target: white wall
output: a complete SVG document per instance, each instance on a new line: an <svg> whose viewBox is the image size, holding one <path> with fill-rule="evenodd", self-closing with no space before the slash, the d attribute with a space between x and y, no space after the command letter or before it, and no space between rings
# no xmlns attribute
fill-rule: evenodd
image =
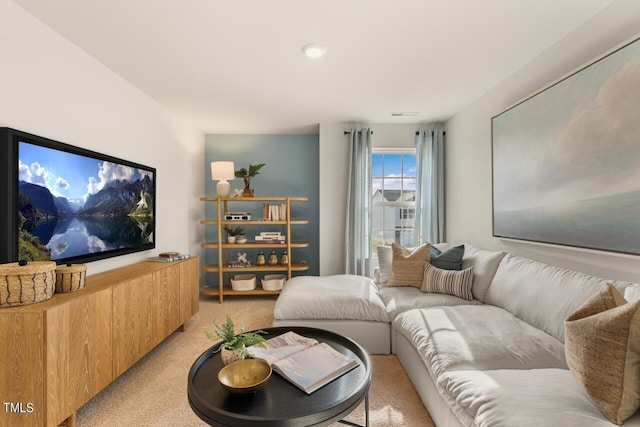
<svg viewBox="0 0 640 427"><path fill-rule="evenodd" d="M87 54L8 0L0 0L0 125L13 128L157 168L156 250L122 256L88 264L88 275L138 261L164 250L198 253L199 226L202 210L198 197L204 193L201 160L204 148L204 135L169 115L161 106Z"/></svg>
<svg viewBox="0 0 640 427"><path fill-rule="evenodd" d="M420 125L368 124L355 126L351 123L321 123L319 148L320 174L319 180L320 192L320 275L327 275L344 273L344 245L345 219L349 165L349 150L348 137L344 135L344 131L353 128L360 129L364 127L370 127L373 131L373 148L414 148L416 130L425 128Z"/></svg>
<svg viewBox="0 0 640 427"><path fill-rule="evenodd" d="M448 242L468 242L482 248L507 251L563 267L613 279L640 281L640 257L577 249L504 240L492 237L491 173L491 117L513 104L630 38L640 29L640 8L635 0L618 0L551 48L539 57L455 116L447 123L446 156L446 233Z"/></svg>

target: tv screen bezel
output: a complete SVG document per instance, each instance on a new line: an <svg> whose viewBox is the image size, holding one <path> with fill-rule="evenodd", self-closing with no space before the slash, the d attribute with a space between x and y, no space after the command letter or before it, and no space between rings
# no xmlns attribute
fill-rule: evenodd
<svg viewBox="0 0 640 427"><path fill-rule="evenodd" d="M22 142L61 151L102 161L110 162L151 172L153 176L153 184L152 228L153 238L151 242L136 246L109 250L53 260L58 264L90 262L153 249L156 247L156 215L157 193L156 188L157 172L155 168L76 146L3 126L0 130L0 158L0 200L6 200L0 211L0 263L18 262L18 195L19 173L18 169L19 149L19 143Z"/></svg>

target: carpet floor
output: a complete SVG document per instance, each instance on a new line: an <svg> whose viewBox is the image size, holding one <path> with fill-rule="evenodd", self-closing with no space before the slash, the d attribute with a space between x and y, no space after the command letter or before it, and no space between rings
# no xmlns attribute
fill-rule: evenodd
<svg viewBox="0 0 640 427"><path fill-rule="evenodd" d="M175 332L95 397L78 410L76 422L78 427L122 426L207 426L192 411L187 400L187 378L189 370L196 358L214 344L203 335L203 330L212 330L213 322L223 323L226 313L230 315L238 327L243 321L246 330L269 327L273 320L274 299L262 297L228 297L223 304L218 304L217 299L204 297L200 300L200 312L189 321L186 332ZM370 426L434 426L405 372L394 355L372 355L372 382L370 390ZM364 424L364 403L346 418L353 422ZM332 427L343 425L335 423Z"/></svg>

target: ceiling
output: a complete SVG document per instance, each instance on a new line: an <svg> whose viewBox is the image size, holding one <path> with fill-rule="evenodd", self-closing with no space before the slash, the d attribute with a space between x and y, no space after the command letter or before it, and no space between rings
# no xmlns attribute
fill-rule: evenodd
<svg viewBox="0 0 640 427"><path fill-rule="evenodd" d="M16 3L184 120L206 133L316 133L318 123L342 122L395 123L443 122L494 87L612 2L610 0L199 0L13 0ZM301 47L308 42L320 42L328 48L326 56L312 61L302 54ZM415 117L392 117L392 112L419 112Z"/></svg>

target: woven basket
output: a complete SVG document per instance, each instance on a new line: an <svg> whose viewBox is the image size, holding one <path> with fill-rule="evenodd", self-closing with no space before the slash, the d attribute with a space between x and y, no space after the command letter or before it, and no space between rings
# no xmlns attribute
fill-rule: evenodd
<svg viewBox="0 0 640 427"><path fill-rule="evenodd" d="M47 300L53 295L55 286L55 273L56 263L52 261L34 261L22 266L18 263L0 264L0 307L18 306L35 303Z"/></svg>
<svg viewBox="0 0 640 427"><path fill-rule="evenodd" d="M65 266L61 265L56 268L55 292L60 293L73 292L81 289L85 287L86 265L82 264L68 264Z"/></svg>

